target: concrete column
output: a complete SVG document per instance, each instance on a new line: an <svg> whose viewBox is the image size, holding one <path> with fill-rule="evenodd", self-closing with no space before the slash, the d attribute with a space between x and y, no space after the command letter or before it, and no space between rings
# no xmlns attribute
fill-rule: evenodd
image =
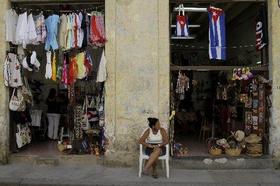
<svg viewBox="0 0 280 186"><path fill-rule="evenodd" d="M280 31L279 33L280 27L280 9L278 6L277 1L268 1L268 21L269 29L268 27L269 33L269 47L270 51L269 55L270 69L270 77L273 81L272 100L271 118L270 125L271 123L270 132L270 152L276 159L280 160L280 95L280 75L279 71L280 65L279 60L280 62Z"/></svg>
<svg viewBox="0 0 280 186"><path fill-rule="evenodd" d="M9 110L7 105L8 105L9 100L8 89L4 86L3 73L3 65L5 60L7 44L5 41L5 13L9 6L10 6L10 2L7 0L2 0L2 2L0 8L0 60L0 93L1 91L0 98L0 111L1 109L0 116L0 161L3 163L7 163L8 161L9 145Z"/></svg>
<svg viewBox="0 0 280 186"><path fill-rule="evenodd" d="M105 1L106 13L106 30L108 41L106 48L107 65L109 78L106 83L106 95L105 99L106 109L106 134L109 140L109 150L106 155L108 161L112 162L131 164L137 155L138 140L141 133L147 126L147 117L158 117L165 128L167 127L169 108L169 8L169 0L109 0Z"/></svg>

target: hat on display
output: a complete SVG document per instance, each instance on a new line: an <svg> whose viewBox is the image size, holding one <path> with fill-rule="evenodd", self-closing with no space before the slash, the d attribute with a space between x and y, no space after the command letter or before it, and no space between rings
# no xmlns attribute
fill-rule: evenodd
<svg viewBox="0 0 280 186"><path fill-rule="evenodd" d="M234 134L234 139L235 137L236 141L240 142L244 140L243 139L245 138L245 133L243 131L239 130L237 130Z"/></svg>
<svg viewBox="0 0 280 186"><path fill-rule="evenodd" d="M225 148L229 146L229 145L226 139L223 138L218 140L217 139L216 144Z"/></svg>
<svg viewBox="0 0 280 186"><path fill-rule="evenodd" d="M262 140L261 137L260 137L256 134L250 134L249 136L245 138L245 142L248 143L258 143Z"/></svg>
<svg viewBox="0 0 280 186"><path fill-rule="evenodd" d="M39 70L40 64L37 58L37 55L35 51L34 51L30 54L29 52L26 57L24 57L22 64L24 68L28 70L29 71L33 71L34 66L37 69L35 70Z"/></svg>

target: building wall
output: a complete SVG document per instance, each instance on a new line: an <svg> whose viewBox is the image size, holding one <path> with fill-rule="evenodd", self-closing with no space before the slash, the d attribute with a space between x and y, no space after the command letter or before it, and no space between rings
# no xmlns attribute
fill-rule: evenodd
<svg viewBox="0 0 280 186"><path fill-rule="evenodd" d="M109 150L107 153L107 161L113 163L118 161L129 164L133 162L137 155L138 140L141 133L147 126L147 117L158 117L162 123L164 127L167 127L169 111L169 18L169 0L105 0L106 24L106 30L108 41L106 47L106 51L108 74L108 79L106 83L106 96L105 100L106 104L106 134L109 140Z"/></svg>

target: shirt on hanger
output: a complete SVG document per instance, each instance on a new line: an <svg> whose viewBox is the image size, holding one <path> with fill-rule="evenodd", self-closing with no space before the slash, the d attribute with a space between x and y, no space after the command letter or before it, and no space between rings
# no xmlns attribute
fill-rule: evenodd
<svg viewBox="0 0 280 186"><path fill-rule="evenodd" d="M16 12L14 11L16 10L10 9L6 11L5 17L6 33L6 41L11 42L14 44L16 44L16 37L15 39L16 33L16 29L18 20L18 16Z"/></svg>
<svg viewBox="0 0 280 186"><path fill-rule="evenodd" d="M59 16L54 14L54 15L49 16L46 20L47 35L45 46L45 50L47 50L47 51L51 49L54 50L58 49L57 37L58 27L58 25L59 21L60 23Z"/></svg>

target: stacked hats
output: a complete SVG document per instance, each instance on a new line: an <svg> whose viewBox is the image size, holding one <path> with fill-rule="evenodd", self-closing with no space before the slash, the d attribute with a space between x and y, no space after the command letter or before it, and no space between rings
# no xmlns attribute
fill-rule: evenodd
<svg viewBox="0 0 280 186"><path fill-rule="evenodd" d="M262 139L256 134L253 134L249 135L249 136L245 138L245 142L247 143L247 149L246 151L247 155L257 157L255 156L260 156L264 153L263 152L262 144L260 143Z"/></svg>

